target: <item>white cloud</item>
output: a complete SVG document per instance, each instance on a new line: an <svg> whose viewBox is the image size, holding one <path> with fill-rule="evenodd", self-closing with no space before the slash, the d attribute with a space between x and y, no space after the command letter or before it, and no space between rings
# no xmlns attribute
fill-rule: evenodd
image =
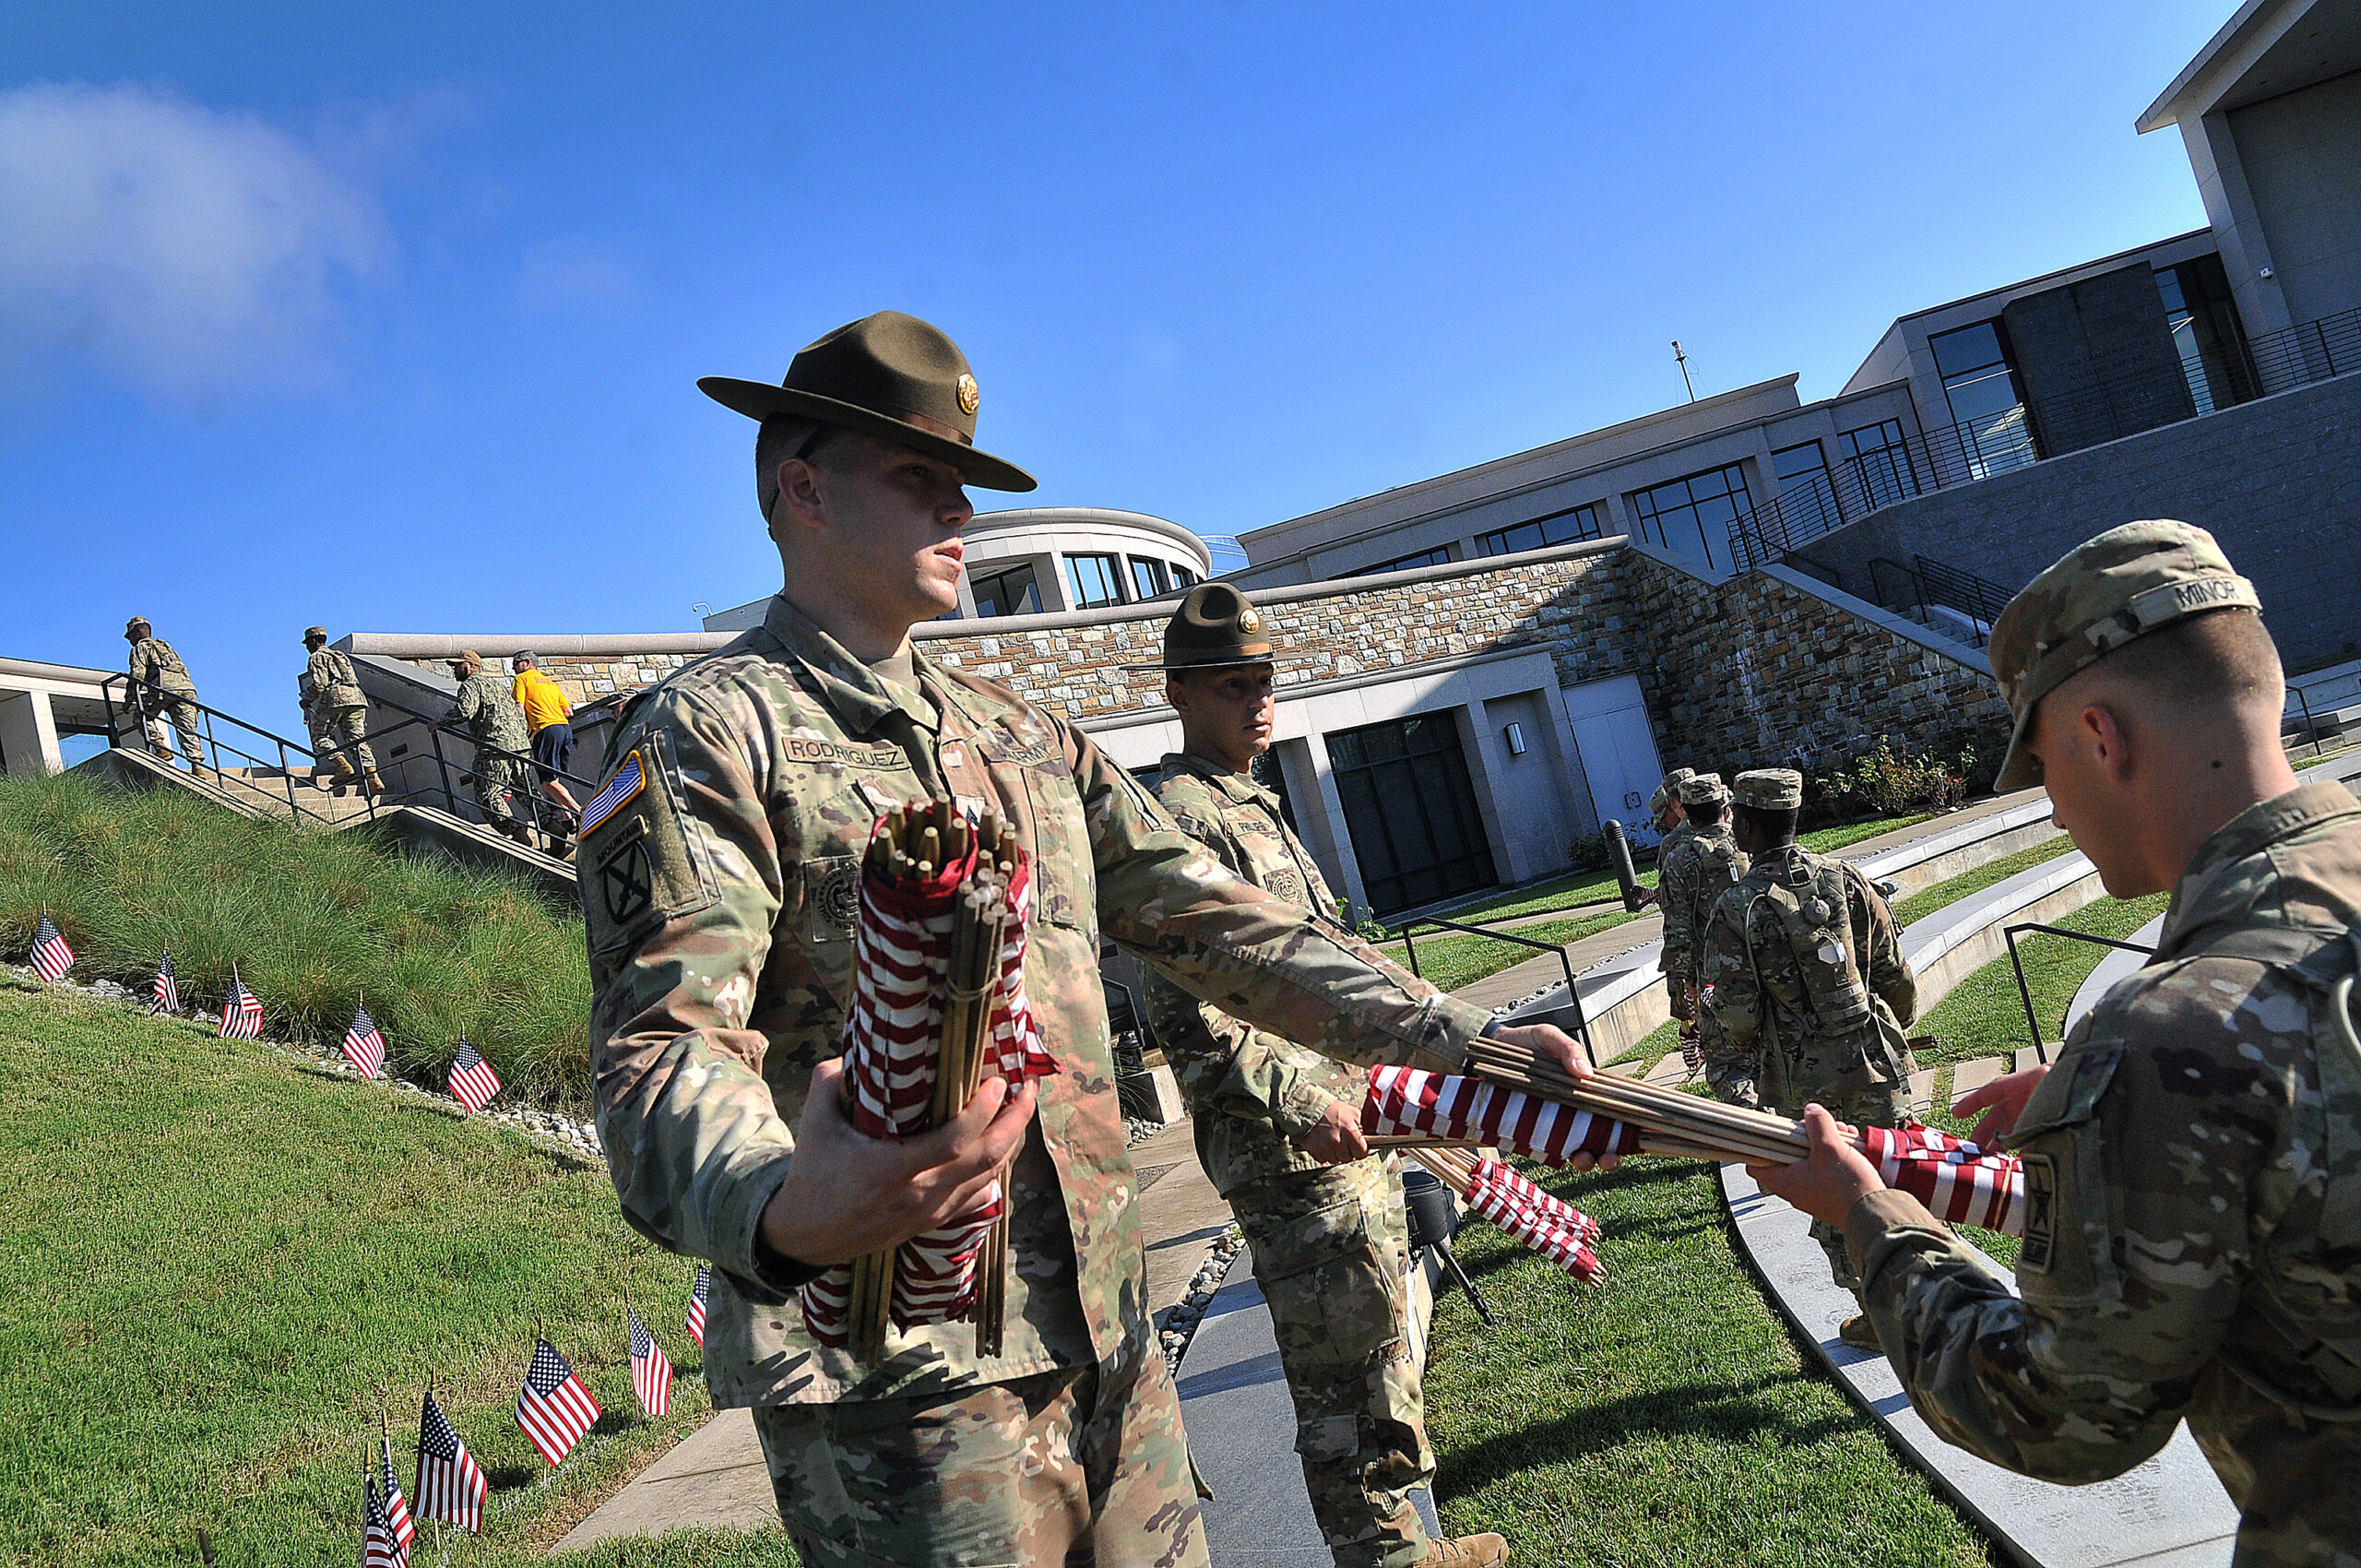
<svg viewBox="0 0 2361 1568"><path fill-rule="evenodd" d="M527 308L538 311L561 311L586 305L610 305L629 300L636 291L632 272L612 245L579 236L557 236L534 246L522 260L517 295Z"/></svg>
<svg viewBox="0 0 2361 1568"><path fill-rule="evenodd" d="M374 196L336 171L310 143L250 113L215 111L152 87L42 84L0 92L0 342L14 359L86 359L141 390L169 398L209 401L235 389L314 374L341 320L344 289L390 265L391 244Z"/></svg>

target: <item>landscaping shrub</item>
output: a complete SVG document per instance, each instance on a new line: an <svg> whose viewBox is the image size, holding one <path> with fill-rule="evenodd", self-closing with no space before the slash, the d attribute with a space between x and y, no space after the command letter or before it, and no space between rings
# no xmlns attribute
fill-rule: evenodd
<svg viewBox="0 0 2361 1568"><path fill-rule="evenodd" d="M1806 827L1842 822L1862 816L1892 816L1917 810L1942 810L1957 805L1979 786L1987 785L1994 766L1983 764L1984 750L1973 736L1961 735L1937 747L1916 750L1881 735L1870 748L1844 762L1806 772L1802 822Z"/></svg>

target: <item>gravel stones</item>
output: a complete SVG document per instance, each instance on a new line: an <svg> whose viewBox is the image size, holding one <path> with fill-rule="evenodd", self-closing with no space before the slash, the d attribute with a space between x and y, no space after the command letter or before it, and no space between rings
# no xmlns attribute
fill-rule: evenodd
<svg viewBox="0 0 2361 1568"><path fill-rule="evenodd" d="M1222 1284L1234 1259L1244 1247L1244 1238L1235 1223L1211 1243L1205 1261L1201 1265L1181 1301L1166 1315L1159 1338L1169 1367L1176 1373L1194 1332Z"/></svg>

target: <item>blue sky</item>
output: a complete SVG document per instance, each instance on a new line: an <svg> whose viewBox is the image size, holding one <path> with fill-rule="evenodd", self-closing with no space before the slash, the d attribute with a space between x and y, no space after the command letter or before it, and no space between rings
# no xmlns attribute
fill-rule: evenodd
<svg viewBox="0 0 2361 1568"><path fill-rule="evenodd" d="M2108 4L1547 6L129 6L17 1L0 51L0 654L120 667L122 620L141 612L187 656L208 701L293 731L300 629L550 633L694 629L693 603L729 606L776 589L777 568L752 505L751 425L694 391L700 374L777 379L798 346L841 322L888 305L934 319L963 343L981 382L980 441L1041 476L1038 502L1132 507L1225 535L1667 406L1682 396L1667 341L1682 339L1701 393L1797 371L1806 398L1833 393L1895 315L2201 225L2203 216L2177 134L2135 137L2130 123L2229 14L2230 0Z"/></svg>

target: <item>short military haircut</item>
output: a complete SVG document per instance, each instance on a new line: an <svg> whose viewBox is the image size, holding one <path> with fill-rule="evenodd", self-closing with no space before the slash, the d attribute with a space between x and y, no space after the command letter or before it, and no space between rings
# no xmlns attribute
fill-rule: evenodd
<svg viewBox="0 0 2361 1568"><path fill-rule="evenodd" d="M811 461L840 427L799 415L777 414L765 418L759 425L755 452L758 502L765 519L770 520L778 497L777 470L782 462L796 457Z"/></svg>
<svg viewBox="0 0 2361 1568"><path fill-rule="evenodd" d="M2094 688L2109 684L2170 699L2176 707L2243 708L2267 706L2275 715L2284 699L2284 672L2277 647L2257 612L2244 609L2225 609L2185 618L2115 649L2072 679L2091 678Z"/></svg>
<svg viewBox="0 0 2361 1568"><path fill-rule="evenodd" d="M1778 808L1756 807L1738 801L1733 807L1737 822L1750 826L1750 830L1772 845L1786 844L1796 837L1799 814L1797 808Z"/></svg>
<svg viewBox="0 0 2361 1568"><path fill-rule="evenodd" d="M1712 826L1722 821L1727 802L1720 798L1708 802L1684 802L1684 811L1688 820L1701 826Z"/></svg>

